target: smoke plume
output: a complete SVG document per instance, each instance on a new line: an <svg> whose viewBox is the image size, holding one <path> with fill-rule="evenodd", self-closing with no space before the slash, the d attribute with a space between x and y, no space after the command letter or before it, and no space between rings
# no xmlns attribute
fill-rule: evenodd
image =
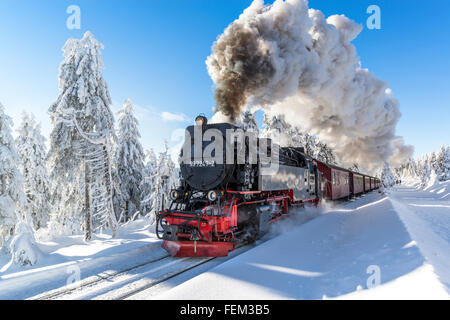
<svg viewBox="0 0 450 320"><path fill-rule="evenodd" d="M366 69L362 69L355 47L351 43L362 30L362 26L341 15L335 15L326 19L321 11L308 8L307 0L277 0L271 5L264 5L264 0L255 0L224 32L213 45L212 52L206 62L209 73L215 84L216 111L234 121L247 107L260 108L269 114L283 114L289 123L316 134L336 152L344 166L357 162L369 170L389 159L395 164L409 158L413 148L405 145L402 138L395 135L395 127L401 115L398 104L386 82L379 79Z"/></svg>

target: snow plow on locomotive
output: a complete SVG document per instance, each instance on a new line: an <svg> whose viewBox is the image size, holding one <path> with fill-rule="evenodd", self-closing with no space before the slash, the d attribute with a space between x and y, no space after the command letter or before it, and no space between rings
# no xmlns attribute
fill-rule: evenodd
<svg viewBox="0 0 450 320"><path fill-rule="evenodd" d="M290 208L307 204L317 205L322 197L322 192L327 193L328 182L324 168L328 167L305 154L303 148L280 147L268 139L259 138L252 132L248 132L228 123L208 124L206 117L200 116L196 120L196 124L187 128L185 140L180 157L180 186L170 192L171 206L157 214L157 236L163 240L163 247L174 257L216 257L225 256L240 244L252 242L267 233L272 223L286 217Z"/></svg>

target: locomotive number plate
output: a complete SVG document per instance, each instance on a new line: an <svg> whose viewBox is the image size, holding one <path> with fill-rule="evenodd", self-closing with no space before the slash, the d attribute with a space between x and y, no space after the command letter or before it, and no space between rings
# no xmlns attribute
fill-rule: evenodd
<svg viewBox="0 0 450 320"><path fill-rule="evenodd" d="M215 166L215 162L213 161L190 161L190 164L188 164L192 167L213 167Z"/></svg>

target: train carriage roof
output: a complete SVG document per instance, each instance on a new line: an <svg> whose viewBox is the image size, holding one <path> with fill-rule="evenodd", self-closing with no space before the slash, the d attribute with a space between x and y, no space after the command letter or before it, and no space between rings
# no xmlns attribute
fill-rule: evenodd
<svg viewBox="0 0 450 320"><path fill-rule="evenodd" d="M336 165L331 164L312 158L315 161L329 168L336 170L343 171L357 175L365 177L372 178L379 181L379 178L374 177L363 173L353 171L349 169L343 168Z"/></svg>

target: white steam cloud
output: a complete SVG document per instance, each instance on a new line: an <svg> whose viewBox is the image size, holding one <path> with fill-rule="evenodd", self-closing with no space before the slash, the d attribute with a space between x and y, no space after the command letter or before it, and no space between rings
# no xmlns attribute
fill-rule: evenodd
<svg viewBox="0 0 450 320"><path fill-rule="evenodd" d="M321 11L310 9L306 0L277 0L271 5L264 5L264 0L255 0L236 21L229 25L213 45L212 53L206 61L209 73L216 85L215 94L216 110L234 121L245 108L259 107L269 114L282 114L289 123L316 134L334 149L343 164L349 166L356 162L369 170L373 170L388 159L393 165L398 164L411 156L414 148L405 145L402 138L395 135L396 124L401 116L398 105L387 83L377 78L366 69L362 69L355 47L350 43L363 30L361 26L342 15L335 15L326 19Z"/></svg>

